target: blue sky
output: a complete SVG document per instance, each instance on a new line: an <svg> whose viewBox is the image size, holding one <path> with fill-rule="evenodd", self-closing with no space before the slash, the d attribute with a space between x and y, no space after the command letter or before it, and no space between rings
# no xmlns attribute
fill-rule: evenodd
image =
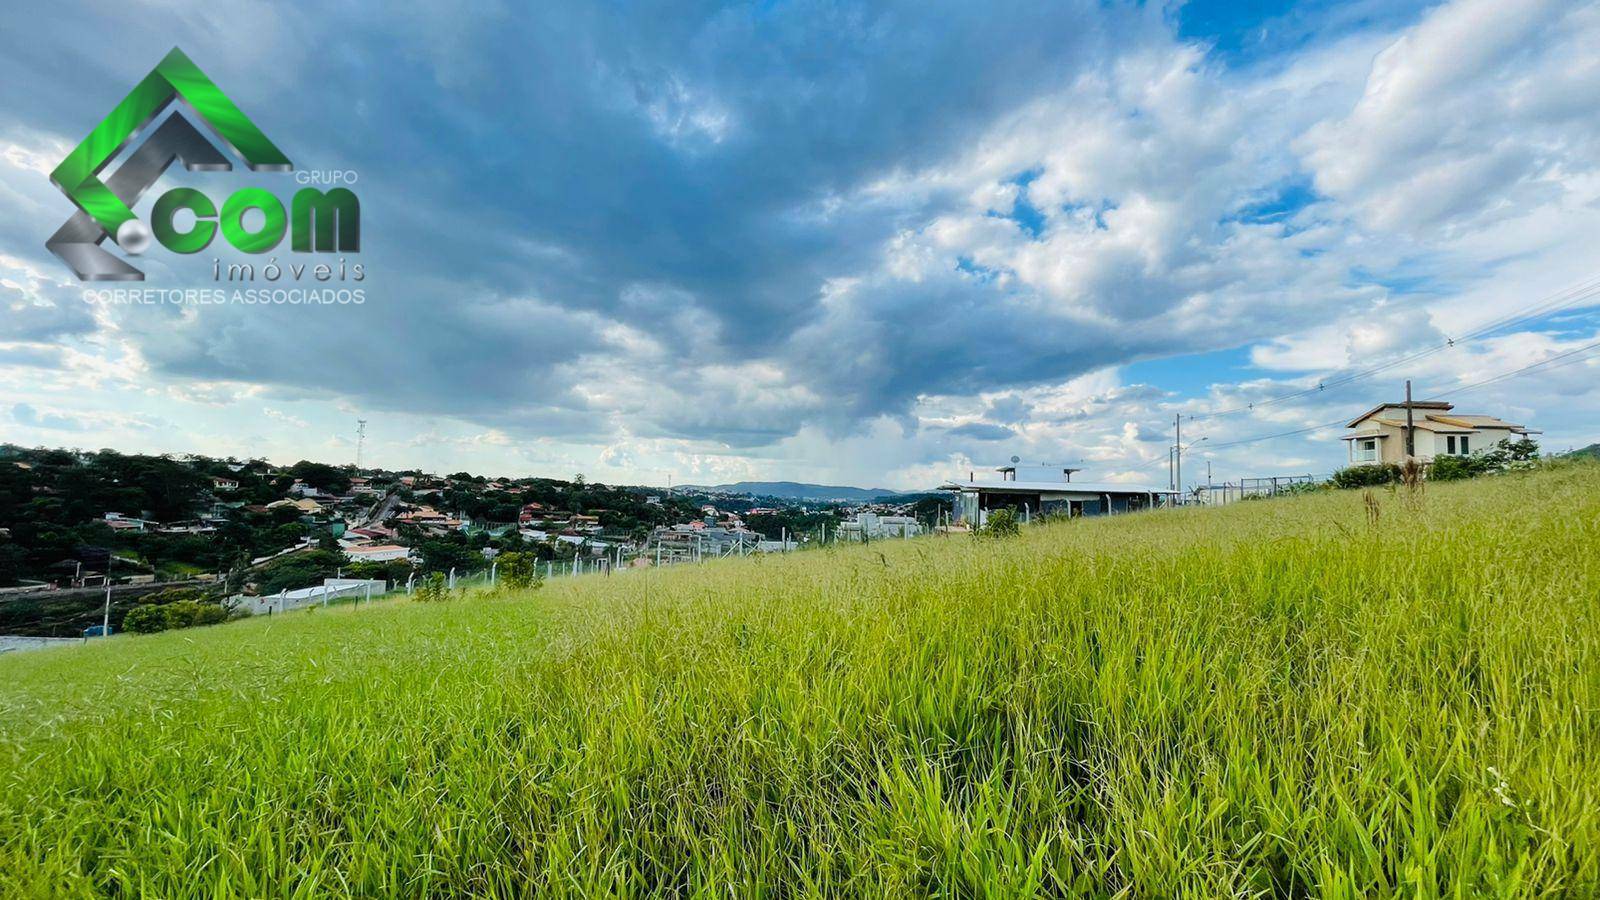
<svg viewBox="0 0 1600 900"><path fill-rule="evenodd" d="M1398 30L1412 24L1430 4L1393 0L1319 0L1299 3L1270 0L1194 0L1174 7L1178 38L1206 43L1211 59L1230 66L1248 66L1288 58L1322 44L1362 32Z"/></svg>
<svg viewBox="0 0 1600 900"><path fill-rule="evenodd" d="M1010 457L1081 462L1097 477L1162 483L1171 418L1281 394L1433 344L1596 277L1591 249L1600 217L1597 12L1584 3L1456 1L1435 5L1372 3L1006 4L660 3L638 6L547 4L533 10L420 4L397 16L371 4L65 4L8 18L0 44L0 438L18 443L349 460L357 417L369 420L367 459L384 465L653 483L773 478L917 487ZM72 207L45 175L171 46L179 45L303 168L359 172L367 303L341 308L143 307L95 305L42 244ZM1462 395L1460 404L1537 425L1558 446L1600 438L1595 368L1587 362ZM1468 343L1407 370L1420 385L1462 385L1595 340L1593 319L1581 315ZM1334 420L1400 391L1390 377L1216 425L1216 443ZM1225 478L1333 469L1344 459L1336 431L1233 447L1212 461ZM287 195L286 175L171 171L137 210L169 186L193 185L219 197L246 183ZM209 287L211 252L190 260L156 250L142 258L152 287Z"/></svg>

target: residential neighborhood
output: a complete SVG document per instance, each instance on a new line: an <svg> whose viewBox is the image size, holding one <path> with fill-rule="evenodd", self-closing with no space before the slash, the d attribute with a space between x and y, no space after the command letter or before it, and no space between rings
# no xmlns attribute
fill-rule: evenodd
<svg viewBox="0 0 1600 900"><path fill-rule="evenodd" d="M0 552L0 632L68 634L132 607L142 598L175 589L197 592L238 612L267 612L346 596L327 587L352 577L393 590L410 588L418 577L437 573L454 580L491 578L500 554L531 554L545 576L704 561L721 557L796 551L828 541L874 540L919 535L947 516L935 494L884 497L882 502L809 502L687 488L673 491L541 478L489 478L463 473L400 472L303 462L281 468L262 460L221 460L198 456L158 457L0 446Z"/></svg>

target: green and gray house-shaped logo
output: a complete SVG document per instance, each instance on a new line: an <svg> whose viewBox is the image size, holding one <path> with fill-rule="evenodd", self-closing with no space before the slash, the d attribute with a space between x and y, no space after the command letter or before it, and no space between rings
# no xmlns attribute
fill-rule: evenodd
<svg viewBox="0 0 1600 900"><path fill-rule="evenodd" d="M78 210L45 244L84 281L143 281L144 273L99 246L108 236L127 253L139 255L150 245L151 229L138 219L131 207L176 159L190 171L231 171L231 162L184 117L172 115L104 181L100 173L149 124L178 100L254 172L291 172L291 162L181 50L174 48L51 173L50 180L78 206Z"/></svg>

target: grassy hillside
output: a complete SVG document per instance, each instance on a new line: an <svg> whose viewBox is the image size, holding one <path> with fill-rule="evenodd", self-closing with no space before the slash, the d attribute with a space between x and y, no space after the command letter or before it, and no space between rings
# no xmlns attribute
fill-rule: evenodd
<svg viewBox="0 0 1600 900"><path fill-rule="evenodd" d="M985 896L1594 896L1600 873L1600 465L1571 464L1550 471L1402 492L1347 493L1030 528L1009 543L936 538L558 583L533 596L325 611L0 659L0 895L145 894L156 896L418 895Z"/></svg>

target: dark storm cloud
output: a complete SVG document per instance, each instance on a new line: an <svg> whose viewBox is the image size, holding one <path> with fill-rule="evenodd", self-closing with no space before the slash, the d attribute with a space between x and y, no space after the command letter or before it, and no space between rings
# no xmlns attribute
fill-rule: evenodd
<svg viewBox="0 0 1600 900"><path fill-rule="evenodd" d="M607 351L598 334L611 319L654 334L690 305L717 330L717 352L733 362L763 357L793 358L790 335L817 324L823 281L871 267L875 247L900 225L892 205L813 216L803 211L889 172L930 164L973 138L997 114L1063 82L1101 51L1103 33L1131 16L1085 5L1019 4L1002 10L955 3L937 13L912 2L863 8L821 3L729 5L664 3L643 7L425 7L383 14L361 7L218 5L211 11L159 17L142 8L60 7L8 35L0 62L12 125L75 142L173 43L183 47L304 168L355 169L361 174L368 305L287 316L222 308L191 318L133 309L123 322L159 371L174 375L323 389L385 403L485 418L505 409L583 409L560 367L585 353ZM901 407L925 378L927 360L912 358L860 388L881 393L881 401L851 403L851 417ZM747 424L694 416L693 429L711 435L746 432ZM669 289L675 301L642 304L626 299L639 284ZM7 230L11 252L41 257L32 239ZM540 311L508 316L507 303L536 297ZM969 386L987 383L981 368L958 379ZM832 378L801 370L800 382Z"/></svg>
<svg viewBox="0 0 1600 900"><path fill-rule="evenodd" d="M1170 339L1076 316L1032 296L953 269L911 281L882 274L884 243L954 203L936 189L841 203L873 183L938 165L965 152L1000 118L1140 45L1168 39L1157 13L1092 4L886 4L872 7L802 4L488 7L428 6L381 14L364 7L225 5L171 17L131 8L54 8L22 33L8 28L0 63L12 133L52 134L73 143L173 44L181 45L303 168L356 169L361 179L365 305L300 309L118 310L118 326L162 375L264 384L354 398L364 405L455 415L517 431L578 435L604 428L587 386L633 374L680 396L632 406L637 432L760 446L818 422L837 434L877 415L905 416L917 398L1055 381L1171 347ZM783 380L731 403L716 378L683 376L696 365L758 362L779 368ZM1133 282L1142 314L1159 312L1179 288ZM151 256L151 282L193 283L196 266L173 265ZM40 259L35 237L0 231L12 254ZM616 337L619 326L657 345L647 362ZM240 174L177 175L230 190ZM42 180L32 203L69 209ZM832 302L823 296L838 279L855 281Z"/></svg>

